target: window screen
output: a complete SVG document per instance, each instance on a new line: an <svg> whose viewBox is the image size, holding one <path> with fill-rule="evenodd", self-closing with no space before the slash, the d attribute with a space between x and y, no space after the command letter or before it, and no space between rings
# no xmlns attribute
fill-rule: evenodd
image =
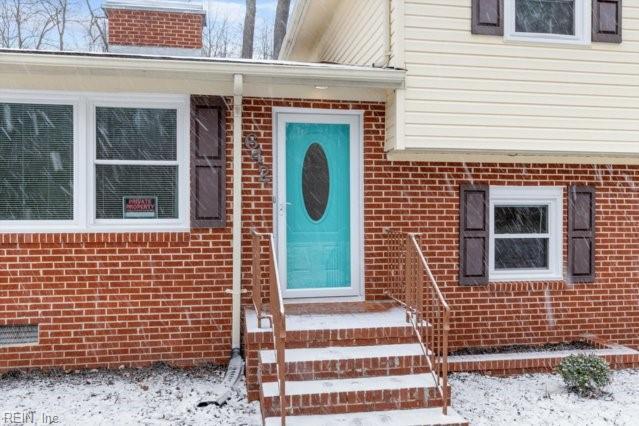
<svg viewBox="0 0 639 426"><path fill-rule="evenodd" d="M34 104L0 103L0 194L0 220L73 220L73 105L40 105Z"/></svg>

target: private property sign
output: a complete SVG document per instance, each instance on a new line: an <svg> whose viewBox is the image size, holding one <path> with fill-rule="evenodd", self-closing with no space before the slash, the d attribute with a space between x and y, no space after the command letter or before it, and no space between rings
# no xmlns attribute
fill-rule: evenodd
<svg viewBox="0 0 639 426"><path fill-rule="evenodd" d="M157 218L157 197L153 196L123 196L123 219L145 219L149 218L152 219Z"/></svg>

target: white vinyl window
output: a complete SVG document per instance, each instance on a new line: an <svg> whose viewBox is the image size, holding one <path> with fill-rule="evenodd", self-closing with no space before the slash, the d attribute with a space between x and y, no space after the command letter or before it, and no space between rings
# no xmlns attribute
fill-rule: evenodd
<svg viewBox="0 0 639 426"><path fill-rule="evenodd" d="M551 42L581 44L590 43L591 14L590 1L580 0L505 0L505 38L509 40L516 40L538 42Z"/></svg>
<svg viewBox="0 0 639 426"><path fill-rule="evenodd" d="M562 278L562 211L563 189L559 187L490 187L490 234L489 253L490 281L550 280Z"/></svg>
<svg viewBox="0 0 639 426"><path fill-rule="evenodd" d="M3 92L0 105L0 232L11 232L154 231L187 230L189 225L189 153L188 134L189 128L188 99L184 96L140 95L127 96L117 95L68 94L16 92Z"/></svg>

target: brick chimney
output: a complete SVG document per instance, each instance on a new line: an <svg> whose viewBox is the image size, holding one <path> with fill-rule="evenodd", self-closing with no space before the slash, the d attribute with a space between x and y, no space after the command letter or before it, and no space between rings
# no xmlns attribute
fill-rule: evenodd
<svg viewBox="0 0 639 426"><path fill-rule="evenodd" d="M202 56L202 34L206 19L206 14L202 0L105 0L103 4L108 20L108 50L114 53L151 54L187 56Z"/></svg>

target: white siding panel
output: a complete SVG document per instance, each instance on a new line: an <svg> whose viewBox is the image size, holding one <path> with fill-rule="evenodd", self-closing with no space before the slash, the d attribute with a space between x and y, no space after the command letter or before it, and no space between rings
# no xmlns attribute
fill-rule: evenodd
<svg viewBox="0 0 639 426"><path fill-rule="evenodd" d="M458 150L463 149L491 151L510 147L513 151L538 152L554 152L560 148L566 152L620 152L639 155L639 1L624 1L623 44L596 43L586 46L505 42L502 37L472 35L470 30L471 0L406 0L404 5L406 78L404 144L406 149Z"/></svg>

